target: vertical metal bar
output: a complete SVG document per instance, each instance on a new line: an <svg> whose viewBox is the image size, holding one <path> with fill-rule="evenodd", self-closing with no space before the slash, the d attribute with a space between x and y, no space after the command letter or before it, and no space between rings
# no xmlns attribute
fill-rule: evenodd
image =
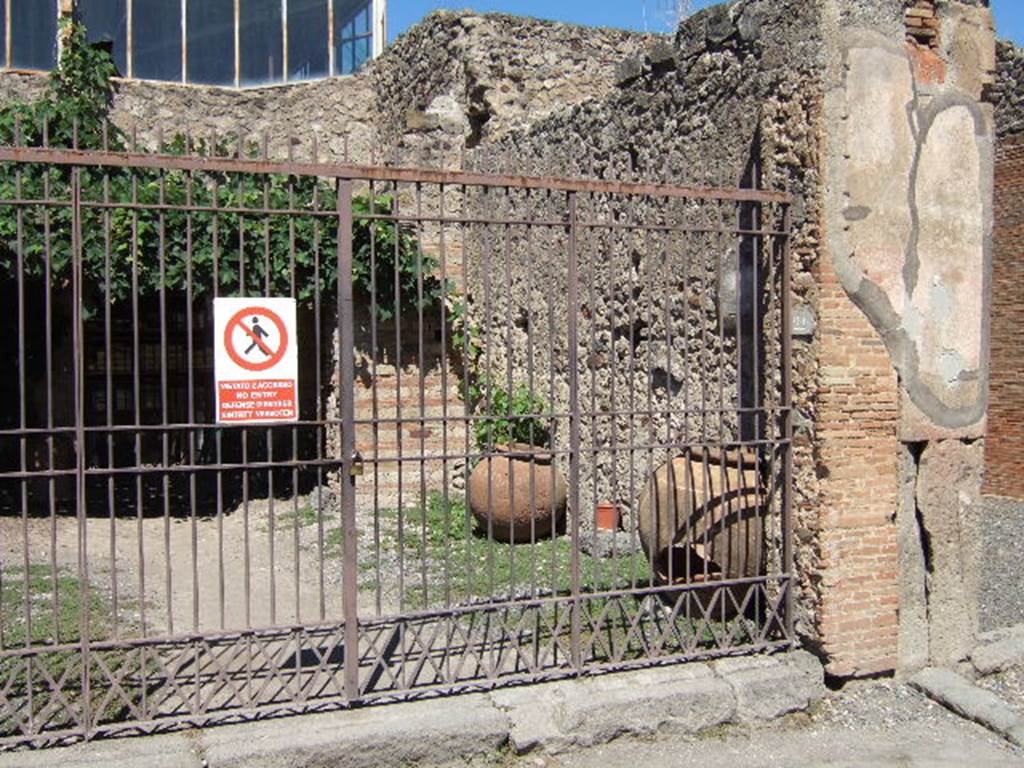
<svg viewBox="0 0 1024 768"><path fill-rule="evenodd" d="M314 337L316 348L315 382L317 394L323 391L321 354L325 346L322 341L323 315L321 284L321 228L319 216L314 221ZM322 469L318 468L317 473L317 542L318 564L318 614L320 621L324 621L326 614L324 509L322 489L324 477ZM318 460L324 460L325 436L325 415L323 398L318 396L316 411L316 454ZM312 211L319 211L320 201L318 180L313 186L312 201ZM314 141L314 154L317 147Z"/></svg>
<svg viewBox="0 0 1024 768"><path fill-rule="evenodd" d="M186 359L184 363L186 382L186 406L188 457L190 466L196 466L195 429L196 416L195 409L195 377L194 373L195 353L193 318L194 299L193 248L193 218L191 209L194 204L194 174L190 172L186 177L186 229L185 233L186 285L185 310L186 332ZM193 631L198 633L200 620L199 607L200 600L198 543L197 492L196 473L193 469L188 475L189 494L193 620ZM191 142L187 143L186 152L191 153Z"/></svg>
<svg viewBox="0 0 1024 768"><path fill-rule="evenodd" d="M217 585L219 626L222 631L225 627L226 607L225 593L226 585L224 550L224 471L218 468L216 472L216 516L218 561L217 565L218 581ZM220 183L215 175L211 187L212 210L211 233L212 259L212 283L211 292L214 300L220 296L220 216L218 209L220 202ZM215 431L215 460L218 467L223 464L223 430L218 427ZM215 133L211 139L211 153L216 154L217 138ZM216 413L212 417L216 422Z"/></svg>
<svg viewBox="0 0 1024 768"><path fill-rule="evenodd" d="M664 408L662 415L664 422L664 435L660 446L666 449L670 476L674 477L675 473L671 448L672 442L672 418L674 396L671 381L673 366L673 316L672 312L676 271L673 267L672 240L673 232L667 231L662 234L663 241L661 278L663 290L663 313L662 320L665 332L665 368L668 379L666 383ZM669 529L672 533L668 542L669 548L669 555L667 563L668 581L672 585L680 575L676 573L674 551L674 537L679 528L679 517L681 512L685 517L685 511L679 509L677 501L678 493L670 492L668 498ZM684 254L683 263L684 286L688 283L688 261ZM683 324L684 352L687 325ZM666 218L666 224L672 225L672 218L669 214ZM682 367L684 371L689 370L684 360ZM671 203L665 202L671 214ZM687 392L688 388L684 382L683 391ZM669 488L675 487L674 483L670 483Z"/></svg>
<svg viewBox="0 0 1024 768"><path fill-rule="evenodd" d="M419 437L418 441L419 465L419 500L421 512L421 578L423 593L423 609L429 608L428 559L428 505L425 455L426 451L426 368L424 338L424 285L422 244L424 240L422 221L423 216L422 203L422 183L416 183L415 190L417 302L416 322L417 326L417 333L419 420L417 427Z"/></svg>
<svg viewBox="0 0 1024 768"><path fill-rule="evenodd" d="M299 513L299 472L297 467L293 465L291 476L291 492L293 500L292 512L293 520L293 549L292 554L293 558L294 602L295 606L294 621L297 625L302 622L301 599L300 524ZM289 294L293 301L297 300L296 222L296 216L290 213L288 217L289 269ZM300 459L299 450L298 429L292 428L290 432L291 441L290 450L290 460L296 462ZM289 178L287 185L289 211L296 211L295 194L295 178ZM288 154L290 159L293 152L293 143L288 141ZM301 411L301 401L299 405Z"/></svg>
<svg viewBox="0 0 1024 768"><path fill-rule="evenodd" d="M244 572L243 579L246 628L252 628L252 550L250 524L250 472L248 468L249 458L249 430L243 427L241 431L242 489L243 531L243 550ZM238 297L247 297L245 217L244 213L238 213ZM237 200L245 202L245 177L239 173L238 182ZM239 157L245 156L244 137L239 130L236 148Z"/></svg>
<svg viewBox="0 0 1024 768"><path fill-rule="evenodd" d="M556 352L556 335L561 329L561 323L558 323L555 308L556 301L555 294L558 288L554 275L560 273L560 265L555 265L554 274L549 273L545 282L545 300L547 320L547 338L548 342L546 351L548 364L547 396L553 408L557 407L556 368L554 363ZM553 556L550 560L551 593L557 594L559 587L559 567L558 558ZM552 203L552 196L549 189L544 197L544 210L550 210ZM555 474L553 471L549 488L551 498L555 498ZM548 238L557 239L557 234L547 230ZM552 523L554 532L555 516L556 512L552 509Z"/></svg>
<svg viewBox="0 0 1024 768"><path fill-rule="evenodd" d="M72 334L76 456L76 508L78 523L79 637L81 657L82 717L84 736L89 739L92 722L90 640L90 603L85 468L86 457L84 419L84 352L82 303L83 299L81 194L81 169L75 166L72 170L72 274L73 327Z"/></svg>
<svg viewBox="0 0 1024 768"><path fill-rule="evenodd" d="M106 425L108 430L106 438L107 468L113 469L115 461L113 427L115 420L114 393L112 365L112 295L111 266L112 248L111 217L109 209L105 209L102 215L104 239L104 283L106 300L104 302L104 355ZM116 518L115 479L112 473L107 480L107 509L110 525L109 554L110 552L112 613L113 633L115 639L119 638L120 630L116 532ZM102 200L106 203L111 203L109 172L104 170Z"/></svg>
<svg viewBox="0 0 1024 768"><path fill-rule="evenodd" d="M406 605L405 572L405 516L403 492L404 488L403 478L404 472L402 386L402 309L401 268L400 190L396 181L392 188L391 213L394 217L392 223L394 234L392 284L392 304L395 346L394 354L395 398L395 420L394 431L396 442L395 452L397 471L397 537L399 609L404 612ZM402 635L404 644L404 629Z"/></svg>
<svg viewBox="0 0 1024 768"><path fill-rule="evenodd" d="M381 556L380 483L380 463L379 458L381 451L379 416L380 412L378 368L378 295L377 268L378 261L377 248L377 220L370 218L366 223L370 238L370 332L371 354L371 399L373 462L373 499L372 503L373 523L375 586L375 611L378 616L382 613L384 585L382 579ZM376 186L371 180L368 191L369 213L373 218L376 211Z"/></svg>
<svg viewBox="0 0 1024 768"><path fill-rule="evenodd" d="M791 205L785 202L783 210L783 223L782 230L784 239L781 258L782 360L781 382L784 425L784 441L783 520L782 525L783 547L783 561L786 580L786 599L785 616L787 639L795 640L795 580L793 571L794 555L792 509L793 448L792 351L791 276L790 232L791 228Z"/></svg>
<svg viewBox="0 0 1024 768"><path fill-rule="evenodd" d="M53 313L55 308L53 262L54 246L51 208L48 204L43 211L44 248L45 258L45 324L46 346L46 414L48 466L51 472L55 470L56 448L54 437L55 421L54 413L56 397L54 390L54 340ZM50 545L50 570L54 616L57 626L55 634L57 642L61 642L61 632L58 620L60 596L59 586L57 552L57 483L52 474L48 483L49 499ZM50 202L52 193L50 173L43 173L43 199ZM48 145L48 125L44 119L42 127L43 143ZM28 563L27 530L25 536L25 558ZM25 631L31 635L30 621ZM31 677L31 664L28 668Z"/></svg>
<svg viewBox="0 0 1024 768"><path fill-rule="evenodd" d="M536 596L538 589L536 569L537 565L537 521L539 516L537 506L536 472L531 456L530 481L530 516L531 520L529 566L529 596ZM534 317L534 307L529 304L526 308L526 385L531 405L539 400L535 390L534 341L533 337ZM533 240L534 228L528 224L525 228L525 241L523 245L527 259L533 254ZM530 190L524 190L524 214L522 218L528 222L531 217L532 196ZM534 271L531 263L527 271L527 296L534 296ZM534 434L536 421L546 416L538 413L538 418L529 420L529 443L533 446L539 436ZM550 452L547 457L552 467L558 466L553 455L554 446L550 444L547 447ZM551 519L552 526L549 538L553 539L557 534L556 520ZM554 483L555 474L552 470L549 485ZM552 519L556 514L556 510L552 508L549 512ZM554 499L555 493L551 492L550 498ZM552 408L553 404L549 402L548 407Z"/></svg>
<svg viewBox="0 0 1024 768"><path fill-rule="evenodd" d="M506 416L512 425L516 384L513 379L514 347L512 342L513 320L510 313L505 313L506 385L508 412ZM503 238L502 252L504 285L503 297L510 297L512 293L511 248L511 225L506 221L502 228ZM509 574L508 594L513 595L517 593L516 585L515 546L511 544L507 549L509 560L508 570ZM503 189L502 202L505 209L503 215L508 219L513 218L516 213L512 189L506 185ZM507 480L507 489L510 510L517 509L515 495L515 479L514 472L510 467ZM509 436L513 449L516 441L513 429ZM531 476L533 475L532 454L528 464Z"/></svg>
<svg viewBox="0 0 1024 768"><path fill-rule="evenodd" d="M159 293L158 302L160 319L159 326L161 352L160 357L160 429L163 472L161 476L163 497L164 523L164 568L167 614L167 633L174 634L173 611L173 574L171 544L171 491L170 474L166 471L170 466L168 374L167 285L167 224L165 210L162 206L158 218L158 237ZM166 173L161 169L158 191L160 206L166 205ZM164 150L162 132L158 141L159 152Z"/></svg>
<svg viewBox="0 0 1024 768"><path fill-rule="evenodd" d="M488 224L484 224L481 229L485 248L482 259L485 328L484 355L483 400L485 414L490 418L494 412L493 404L495 383L492 371L492 362L495 345L491 343L495 315L492 284L493 274L493 249L487 241L490 237L490 228ZM487 527L486 583L489 597L495 592L494 575L494 506L493 477L494 429L487 429L483 434L487 435L486 445L480 445L478 440L477 448L482 454L486 453L487 469ZM489 187L482 187L481 191L484 202L483 210L490 212L494 207Z"/></svg>
<svg viewBox="0 0 1024 768"><path fill-rule="evenodd" d="M629 531L629 552L638 552L639 506L633 501L638 499L636 480L636 421L637 417L636 386L637 307L636 300L639 288L635 281L639 279L642 266L638 264L635 269L627 268L628 282L626 289L629 311L628 326L629 330L627 368L629 421L627 443L627 451L629 455L629 496L632 514L632 520ZM629 583L632 590L638 587L638 576L636 567L638 559L634 557L631 562ZM647 227L642 230L646 237ZM644 250L640 253L646 255L648 251Z"/></svg>
<svg viewBox="0 0 1024 768"><path fill-rule="evenodd" d="M472 451L471 434L474 434L474 424L472 420L476 406L473 395L474 388L480 384L479 379L468 378L464 385L463 440L464 524L464 535L468 541L473 534L474 523L469 499L470 491L469 483ZM472 324L469 300L465 299L462 357L467 376L474 377L479 362L471 340ZM461 274L464 286L469 287L469 276L468 241L472 230L471 225L461 222L457 225L458 243L461 253ZM472 557L466 557L465 562L465 593L474 594L474 566ZM470 207L467 203L467 188L464 184L459 187L459 198L463 214L468 214Z"/></svg>
<svg viewBox="0 0 1024 768"><path fill-rule="evenodd" d="M570 471L569 475L571 530L571 591L572 595L571 634L571 660L573 668L579 671L581 666L580 565L580 520L579 497L580 459L580 417L578 353L578 266L577 240L578 232L577 207L577 192L568 192L568 297L567 304L570 433Z"/></svg>
<svg viewBox="0 0 1024 768"><path fill-rule="evenodd" d="M598 366L596 362L597 346L598 307L595 287L597 265L596 253L600 251L601 241L607 234L599 230L589 230L588 235L588 244L591 238L597 241L590 245L587 262L587 316L589 328L588 351L586 365L589 371L589 442L587 454L591 472L591 491L590 506L586 512L590 527L591 552L597 552L596 504L599 500L598 478L601 456L598 435L598 404L597 400L598 380ZM596 560L589 557L588 587L593 589ZM599 207L601 198L595 195L588 197L593 207ZM605 199L610 205L614 205L614 201Z"/></svg>
<svg viewBox="0 0 1024 768"><path fill-rule="evenodd" d="M644 452L646 478L652 478L655 470L655 458L654 453L655 407L653 391L653 359L652 344L648 342L644 354L645 360L644 371L645 391L646 448ZM654 336L654 284L652 273L655 269L656 253L652 243L651 229L645 229L643 237L644 242L643 253L646 257L642 263L639 277L643 282L641 294L644 298L644 317L649 336ZM661 551L654 551L649 559L649 580L653 585L657 577L657 560L661 555ZM661 517L664 513L659 504L654 504L652 530L660 531ZM687 285L687 277L684 270L683 285ZM686 323L685 313L682 322ZM684 386L684 397L687 390ZM675 476L670 473L670 479ZM661 541L658 536L655 541ZM670 481L669 488L673 487Z"/></svg>
<svg viewBox="0 0 1024 768"><path fill-rule="evenodd" d="M18 341L18 392L19 402L18 425L22 433L19 439L19 467L23 473L27 471L28 465L27 440L24 432L27 428L26 379L26 322L27 318L25 288L24 208L20 205L15 207L16 225L16 239L15 248L17 283L17 314L16 318ZM29 481L24 479L20 483L21 495L21 513L23 524L22 536L27 540ZM22 166L15 166L15 197L19 200L23 200L22 185ZM6 622L0 619L0 650L6 649L8 645L5 629ZM0 559L0 595L5 588L4 580L5 563ZM26 622L25 636L27 640L31 640L31 626ZM17 145L20 128L16 126L15 144ZM57 612L55 608L53 616L56 625ZM31 702L28 710L31 715Z"/></svg>
<svg viewBox="0 0 1024 768"><path fill-rule="evenodd" d="M132 205L131 247L132 259L132 353L134 424L134 452L135 468L141 468L143 464L143 446L141 426L142 421L141 378L140 368L141 360L140 336L141 330L139 303L139 267L140 257L139 240L140 224L138 207L139 197L138 175L132 175ZM146 574L143 477L141 471L135 474L136 508L136 527L138 550L138 595L146 595ZM145 600L140 600L139 608L141 629L143 637L147 632L147 613ZM131 148L135 148L134 135ZM143 674L145 680L145 668Z"/></svg>
<svg viewBox="0 0 1024 768"><path fill-rule="evenodd" d="M622 263L618 269L614 268L616 257L628 259L628 249L615 250L618 243L624 245L629 235L628 229L617 235L614 230L608 230L608 237L612 242L606 251L610 256L609 260L613 267L607 279L605 302L608 332L611 343L609 354L609 366L607 371L609 380L608 392L609 406L607 410L609 419L611 476L610 497L606 501L613 505L613 509L618 510L620 496L619 457L619 412L621 407L617 387L619 368L619 357L616 338L616 326L620 323L620 319L612 308L616 306L615 297L616 291L621 289L620 276L629 274L628 263ZM611 532L611 557L608 566L610 574L609 586L619 589L621 572L619 546L618 527L614 527ZM626 200L629 210L635 214L634 204ZM595 531L597 526L595 509Z"/></svg>
<svg viewBox="0 0 1024 768"><path fill-rule="evenodd" d="M354 359L352 274L353 246L352 180L343 178L339 183L338 196L338 278L337 282L339 323L338 334L338 365L341 430L342 472L341 483L344 536L343 551L343 595L345 660L344 687L347 700L351 703L359 698L359 655L357 534L355 512L355 479L352 474L354 443Z"/></svg>
<svg viewBox="0 0 1024 768"><path fill-rule="evenodd" d="M452 527L449 482L449 451L448 447L449 433L448 388L449 363L447 354L449 342L448 335L449 331L447 314L450 295L447 273L447 251L445 233L446 228L445 215L445 185L441 183L438 187L439 249L439 264L441 292L441 298L439 310L440 328L440 357L441 399L442 465L442 497L444 521L443 591L445 608L451 606L451 572L450 568ZM464 318L464 322L468 322L468 318Z"/></svg>
<svg viewBox="0 0 1024 768"><path fill-rule="evenodd" d="M276 544L275 473L273 468L274 456L274 428L267 426L266 431L267 492L268 516L267 521L268 535L269 583L269 609L271 625L277 625L277 582ZM263 175L263 187L262 204L264 212L263 223L264 277L263 295L268 298L272 296L275 288L271 263L271 225L272 217L267 211L271 210L270 185L270 175ZM262 140L262 158L265 162L269 156L269 136L265 131Z"/></svg>

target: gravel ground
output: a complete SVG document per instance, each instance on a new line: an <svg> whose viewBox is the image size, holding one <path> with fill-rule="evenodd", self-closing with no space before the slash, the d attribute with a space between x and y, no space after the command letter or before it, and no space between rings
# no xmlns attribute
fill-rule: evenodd
<svg viewBox="0 0 1024 768"><path fill-rule="evenodd" d="M982 498L984 527L982 533L984 551L986 555L985 569L981 579L980 618L982 632L1024 623L1024 501L991 496Z"/></svg>

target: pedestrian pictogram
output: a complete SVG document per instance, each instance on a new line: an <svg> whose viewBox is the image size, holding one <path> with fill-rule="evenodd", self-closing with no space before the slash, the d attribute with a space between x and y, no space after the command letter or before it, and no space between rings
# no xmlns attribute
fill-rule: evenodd
<svg viewBox="0 0 1024 768"><path fill-rule="evenodd" d="M215 372L217 399L217 421L223 423L267 423L296 421L299 414L297 387L298 367L295 300L291 299L252 299L218 298L214 303Z"/></svg>
<svg viewBox="0 0 1024 768"><path fill-rule="evenodd" d="M288 333L286 324L276 313L265 307L259 306L250 306L237 311L230 319L225 329L224 344L227 353L236 364L249 371L264 371L274 367L287 354L288 340Z"/></svg>

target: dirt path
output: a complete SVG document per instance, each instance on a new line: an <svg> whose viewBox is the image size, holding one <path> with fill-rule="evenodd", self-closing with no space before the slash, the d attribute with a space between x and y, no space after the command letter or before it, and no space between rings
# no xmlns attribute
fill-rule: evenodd
<svg viewBox="0 0 1024 768"><path fill-rule="evenodd" d="M90 583L96 592L96 599L117 617L116 624L127 636L175 634L268 627L340 619L342 615L340 542L337 538L338 523L324 522L324 548L320 547L319 530L308 497L301 497L297 506L294 501L275 501L272 527L270 504L265 500L253 501L219 517L148 517L141 520L89 518L85 525ZM28 560L35 570L43 567L48 575L52 559L62 575L77 576L79 525L73 517L58 517L54 523L42 517L28 520ZM11 578L23 571L25 536L20 518L0 517L0 552Z"/></svg>

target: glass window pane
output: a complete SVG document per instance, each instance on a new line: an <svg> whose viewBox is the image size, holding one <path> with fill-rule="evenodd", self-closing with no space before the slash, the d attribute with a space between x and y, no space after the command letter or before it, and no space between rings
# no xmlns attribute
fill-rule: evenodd
<svg viewBox="0 0 1024 768"><path fill-rule="evenodd" d="M327 0L288 0L288 53L289 79L298 80L322 77L329 75L327 13Z"/></svg>
<svg viewBox="0 0 1024 768"><path fill-rule="evenodd" d="M0 2L0 33L5 34L6 28L6 2ZM6 57L5 48L0 53L0 66L7 66L8 64ZM4 39L1 36L0 39Z"/></svg>
<svg viewBox="0 0 1024 768"><path fill-rule="evenodd" d="M79 0L77 7L80 20L84 24L90 42L103 45L109 49L119 72L123 75L127 73L127 0Z"/></svg>
<svg viewBox="0 0 1024 768"><path fill-rule="evenodd" d="M12 66L19 68L45 70L52 69L56 64L56 48L57 16L56 3L51 0L12 0L11 16L12 34Z"/></svg>
<svg viewBox="0 0 1024 768"><path fill-rule="evenodd" d="M280 0L241 0L240 36L242 85L281 81L282 77L282 64L283 56L281 4Z"/></svg>
<svg viewBox="0 0 1024 768"><path fill-rule="evenodd" d="M181 6L179 0L133 0L133 76L142 79L181 81Z"/></svg>
<svg viewBox="0 0 1024 768"><path fill-rule="evenodd" d="M235 78L234 0L188 0L187 36L188 40L188 81L197 83L225 85L233 85Z"/></svg>
<svg viewBox="0 0 1024 768"><path fill-rule="evenodd" d="M336 65L338 74L350 74L356 71L372 56L372 3L368 0L336 0L335 24Z"/></svg>

